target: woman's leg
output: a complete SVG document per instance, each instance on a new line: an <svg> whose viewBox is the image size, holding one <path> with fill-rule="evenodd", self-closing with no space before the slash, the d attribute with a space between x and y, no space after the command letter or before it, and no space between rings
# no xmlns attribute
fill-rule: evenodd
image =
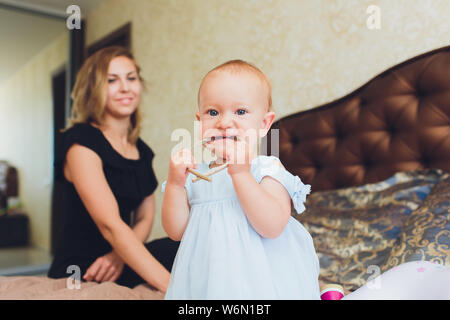
<svg viewBox="0 0 450 320"><path fill-rule="evenodd" d="M161 238L150 242L145 244L147 249L169 272L171 271L175 256L180 242L173 241L169 238ZM145 283L146 282L127 265L125 264L122 274L116 282L117 284L125 286L132 288L139 284Z"/></svg>
<svg viewBox="0 0 450 320"><path fill-rule="evenodd" d="M363 286L355 291L344 297L345 300L376 300L380 299L391 300L399 299L410 300L429 300L450 299L450 268L437 264L425 261L414 261L405 263L391 269L374 279L368 282Z"/></svg>

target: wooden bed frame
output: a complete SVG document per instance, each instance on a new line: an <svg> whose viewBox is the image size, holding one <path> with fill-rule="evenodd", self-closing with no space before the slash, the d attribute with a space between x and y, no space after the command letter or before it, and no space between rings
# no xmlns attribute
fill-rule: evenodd
<svg viewBox="0 0 450 320"><path fill-rule="evenodd" d="M272 129L279 129L279 157L287 170L300 177L304 183L311 184L312 191L329 190L355 186L382 181L397 172L426 168L438 168L450 173L450 45L421 55L406 61L385 71L351 93L337 100L315 108L290 115L275 122ZM268 155L276 148L268 143ZM271 132L266 141L271 142Z"/></svg>

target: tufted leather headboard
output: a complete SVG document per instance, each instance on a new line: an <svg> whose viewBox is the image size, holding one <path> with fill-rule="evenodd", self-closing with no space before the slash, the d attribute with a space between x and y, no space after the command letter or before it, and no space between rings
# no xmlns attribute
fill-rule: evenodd
<svg viewBox="0 0 450 320"><path fill-rule="evenodd" d="M304 183L312 184L312 191L336 189L381 181L391 176L396 172L427 168L438 168L450 172L450 45L416 57L391 68L377 76L355 91L333 102L285 117L275 122L272 128L279 129L279 156L284 166L291 172L299 176ZM267 152L271 154L270 144ZM268 141L272 140L269 133Z"/></svg>

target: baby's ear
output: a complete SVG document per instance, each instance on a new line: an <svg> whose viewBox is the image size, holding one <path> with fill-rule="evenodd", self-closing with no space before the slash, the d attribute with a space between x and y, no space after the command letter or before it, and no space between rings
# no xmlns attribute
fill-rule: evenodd
<svg viewBox="0 0 450 320"><path fill-rule="evenodd" d="M195 112L197 113L195 115L197 120L200 121L199 112Z"/></svg>
<svg viewBox="0 0 450 320"><path fill-rule="evenodd" d="M262 121L262 126L260 132L260 137L264 137L270 129L274 121L276 115L275 112L271 111L270 112L266 112Z"/></svg>

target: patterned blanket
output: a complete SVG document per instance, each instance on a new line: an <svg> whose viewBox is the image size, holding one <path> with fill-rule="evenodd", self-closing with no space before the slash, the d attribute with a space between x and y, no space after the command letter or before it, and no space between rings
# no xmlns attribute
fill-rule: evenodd
<svg viewBox="0 0 450 320"><path fill-rule="evenodd" d="M320 281L342 284L346 290L355 290L381 273L395 266L408 261L425 260L450 266L450 175L442 170L424 170L398 173L384 181L359 187L312 193L307 199L305 212L295 217L307 228L313 238L321 264Z"/></svg>

